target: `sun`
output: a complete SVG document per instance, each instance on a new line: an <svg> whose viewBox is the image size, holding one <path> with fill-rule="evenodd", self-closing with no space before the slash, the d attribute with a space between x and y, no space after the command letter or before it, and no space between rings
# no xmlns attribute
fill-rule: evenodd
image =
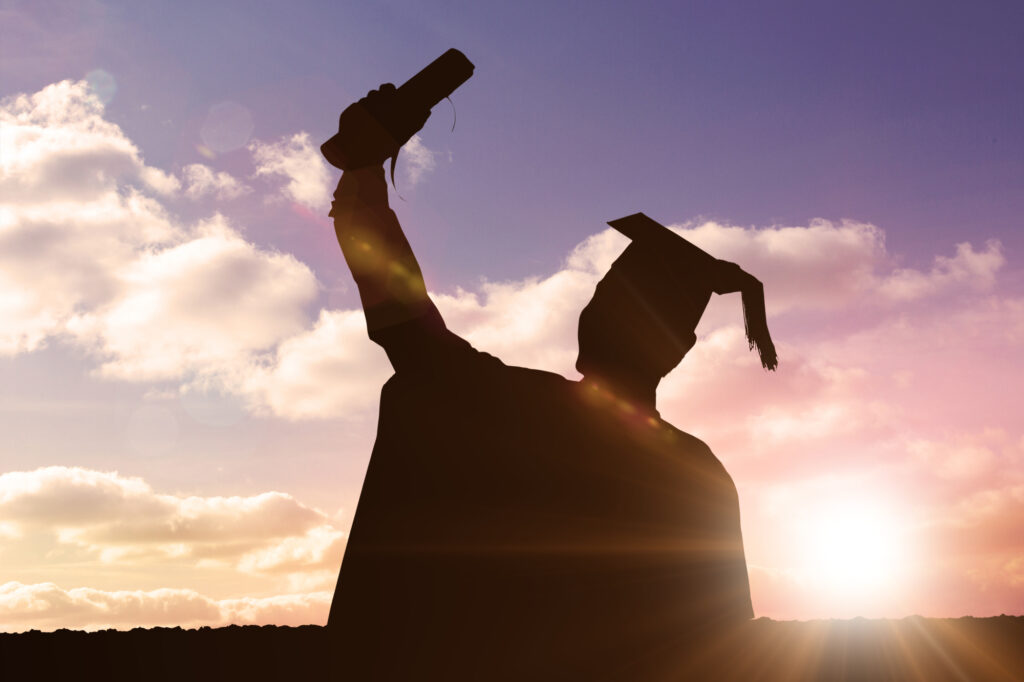
<svg viewBox="0 0 1024 682"><path fill-rule="evenodd" d="M803 573L808 581L823 591L840 598L882 597L886 593L895 590L907 564L907 548L903 539L901 518L887 505L870 500L850 501L829 503L814 511L812 517L805 519L800 539L803 558Z"/></svg>

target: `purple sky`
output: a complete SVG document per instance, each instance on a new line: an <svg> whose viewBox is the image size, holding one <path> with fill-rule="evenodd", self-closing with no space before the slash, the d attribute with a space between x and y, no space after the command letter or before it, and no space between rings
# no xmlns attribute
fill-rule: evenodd
<svg viewBox="0 0 1024 682"><path fill-rule="evenodd" d="M450 151L456 161L417 198L428 239L416 246L447 285L476 275L515 276L532 267L554 267L563 252L610 219L641 209L668 222L704 216L741 225L803 224L812 218L853 218L885 226L891 247L911 260L930 244L999 236L1011 258L1024 244L1016 228L1024 206L1024 47L1020 36L1024 7L1013 2L701 3L312 3L33 3L14 3L37 18L34 30L23 29L30 20L5 22L3 90L25 93L98 67L116 75L118 89L108 113L144 150L148 161L162 167L194 161L189 137L212 103L234 100L254 111L254 136L267 139L304 129L318 139L331 135L339 108L384 80L402 81L450 46L461 48L476 63L477 73L454 97L460 120L450 135L451 109L443 102L423 133L429 144Z"/></svg>
<svg viewBox="0 0 1024 682"><path fill-rule="evenodd" d="M696 350L663 384L661 408L667 419L707 440L733 474L740 491L756 611L775 617L992 613L1024 610L1024 548L1004 520L1024 515L1024 442L1016 396L1024 331L1024 39L1024 5L1014 2L481 3L477 2L33 2L0 4L0 95L5 137L0 163L0 314L0 380L0 553L0 628L104 624L99 620L66 621L60 605L87 598L48 589L129 590L179 589L181 612L153 600L155 617L113 623L303 622L322 618L373 437L377 389L388 373L382 354L364 338L354 291L325 214L338 172L325 168L314 149L335 131L339 110L383 81L403 81L451 46L463 50L477 69L453 97L458 116L442 101L401 165L392 199L451 328L507 361L573 375L575 316L622 243L603 231L605 221L638 211L689 230L694 241L762 277L781 361L777 375L760 374L741 341L738 302L724 297L709 309ZM865 598L799 582L816 560L801 554L821 530L801 525L805 518L846 519L832 500L867 506L914 541L917 593L891 585ZM186 537L173 544L162 533L185 517L211 523L279 516L284 505L295 525L230 547L229 538ZM151 524L127 540L106 523L134 516ZM214 619L190 612L196 594L213 601ZM16 604L47 603L35 621ZM873 508L864 491L890 495Z"/></svg>

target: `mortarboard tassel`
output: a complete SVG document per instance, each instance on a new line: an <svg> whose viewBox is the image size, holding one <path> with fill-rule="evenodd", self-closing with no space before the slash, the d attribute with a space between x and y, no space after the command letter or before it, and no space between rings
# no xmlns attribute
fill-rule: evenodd
<svg viewBox="0 0 1024 682"><path fill-rule="evenodd" d="M765 308L763 286L761 282L755 278L750 277L750 281L741 289L741 295L746 335L750 350L757 349L763 368L770 370L776 370L778 362L776 350L768 329Z"/></svg>
<svg viewBox="0 0 1024 682"><path fill-rule="evenodd" d="M647 248L666 254L668 258L697 277L707 279L707 288L719 294L741 291L746 336L751 350L757 349L763 368L774 371L778 364L777 354L767 326L763 284L734 263L717 259L679 235L642 213L637 213L607 223L637 244L645 244ZM690 287L701 287L699 283Z"/></svg>

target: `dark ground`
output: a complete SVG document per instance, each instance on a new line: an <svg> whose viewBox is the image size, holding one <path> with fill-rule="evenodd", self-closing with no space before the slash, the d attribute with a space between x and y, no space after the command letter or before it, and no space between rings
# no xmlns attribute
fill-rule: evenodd
<svg viewBox="0 0 1024 682"><path fill-rule="evenodd" d="M682 652L677 680L918 680L930 682L945 680L1024 681L1024 617L1003 616L992 618L869 620L780 622L759 618L718 646L688 655ZM193 630L159 628L148 630L85 632L65 630L49 633L0 634L0 681L65 679L70 680L244 680L263 679L302 680L343 679L343 666L332 660L330 632L319 626L288 627L234 627Z"/></svg>

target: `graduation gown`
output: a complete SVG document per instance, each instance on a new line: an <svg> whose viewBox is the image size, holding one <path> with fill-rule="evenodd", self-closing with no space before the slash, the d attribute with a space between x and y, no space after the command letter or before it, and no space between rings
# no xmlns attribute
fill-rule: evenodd
<svg viewBox="0 0 1024 682"><path fill-rule="evenodd" d="M424 680L559 679L638 679L671 666L701 635L752 616L735 486L723 466L703 442L608 395L550 373L506 365L445 330L439 317L398 325L377 336L399 369L382 390L378 431L332 603L330 625L338 631L341 667L351 679Z"/></svg>
<svg viewBox="0 0 1024 682"><path fill-rule="evenodd" d="M396 373L382 389L377 435L339 575L329 618L337 666L332 677L345 680L637 680L670 678L678 661L710 634L752 617L736 489L721 463L703 442L670 426L654 411L644 412L606 393L551 373L506 365L450 332L426 292L419 269L393 213L387 207L383 171L377 169L345 173L332 210L343 252L359 286L371 338L385 349Z"/></svg>

